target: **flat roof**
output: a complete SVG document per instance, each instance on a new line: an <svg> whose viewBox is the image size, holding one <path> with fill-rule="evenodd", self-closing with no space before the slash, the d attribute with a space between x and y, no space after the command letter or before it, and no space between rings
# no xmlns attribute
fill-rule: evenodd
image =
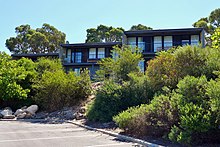
<svg viewBox="0 0 220 147"><path fill-rule="evenodd" d="M126 31L123 33L127 36L133 36L138 35L138 36L142 35L145 36L156 35L171 34L190 34L194 33L198 34L202 32L203 30L203 28L180 28L178 29L164 29L148 30L140 30L130 31Z"/></svg>
<svg viewBox="0 0 220 147"><path fill-rule="evenodd" d="M93 43L81 43L67 44L61 44L62 47L67 48L85 48L100 47L111 47L117 45L122 45L122 42L97 42Z"/></svg>
<svg viewBox="0 0 220 147"><path fill-rule="evenodd" d="M13 54L10 56L15 57L38 57L51 56L59 56L59 53L35 53L37 54L29 53L22 53L20 54Z"/></svg>

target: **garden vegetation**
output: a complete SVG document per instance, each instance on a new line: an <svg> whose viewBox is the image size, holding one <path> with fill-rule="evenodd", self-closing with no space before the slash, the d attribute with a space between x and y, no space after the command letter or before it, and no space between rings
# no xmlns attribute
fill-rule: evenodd
<svg viewBox="0 0 220 147"><path fill-rule="evenodd" d="M82 100L89 96L91 92L91 83L89 74L87 70L83 72L78 76L73 72L65 73L62 66L61 61L58 59L41 58L34 62L32 60L24 58L17 60L12 60L11 57L3 52L4 53L0 53L0 101L1 107L9 106L15 109L19 108L25 105L38 104L42 110L52 111L60 109L66 106L73 106L77 104Z"/></svg>
<svg viewBox="0 0 220 147"><path fill-rule="evenodd" d="M172 141L187 145L205 143L210 142L215 143L219 143L220 133L220 59L219 33L217 28L212 37L213 41L212 47L203 48L199 46L186 46L174 48L167 51L160 51L155 58L149 61L145 74L141 73L138 64L142 59L138 50L123 46L119 53L116 48L112 53L113 55L117 54L117 58L109 59L108 58L101 61L100 71L97 72L100 77L104 78L104 85L101 89L97 91L96 98L87 113L89 120L94 121L100 121L105 122L113 120L121 128L127 132L136 136L154 136L166 138Z"/></svg>

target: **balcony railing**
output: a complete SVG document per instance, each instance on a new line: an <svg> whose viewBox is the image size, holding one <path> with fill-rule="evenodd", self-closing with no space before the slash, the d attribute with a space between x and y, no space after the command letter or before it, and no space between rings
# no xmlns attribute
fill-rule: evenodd
<svg viewBox="0 0 220 147"><path fill-rule="evenodd" d="M173 43L175 47L176 46L182 46L187 45L190 43L188 42L173 42L169 41L171 42L164 42L164 46L162 49L162 43L153 43L139 42L137 43L139 50L140 48L142 52L155 52L163 50L167 50L173 47ZM131 42L127 45L129 45L133 48L137 47L136 44L136 42ZM192 40L190 45L199 45L199 41L194 40L196 41L194 41Z"/></svg>

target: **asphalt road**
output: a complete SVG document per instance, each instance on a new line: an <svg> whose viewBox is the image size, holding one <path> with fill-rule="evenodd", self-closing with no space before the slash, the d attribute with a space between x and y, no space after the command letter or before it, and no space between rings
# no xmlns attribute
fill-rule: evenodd
<svg viewBox="0 0 220 147"><path fill-rule="evenodd" d="M134 143L119 141L117 138L97 132L91 131L77 126L72 124L67 123L59 124L36 123L31 122L13 121L0 121L0 147L105 147L109 147L113 146L114 147L139 147L141 146Z"/></svg>

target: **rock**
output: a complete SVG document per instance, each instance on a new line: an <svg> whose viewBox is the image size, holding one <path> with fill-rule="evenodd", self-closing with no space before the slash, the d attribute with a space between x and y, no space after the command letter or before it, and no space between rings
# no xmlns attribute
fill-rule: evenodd
<svg viewBox="0 0 220 147"><path fill-rule="evenodd" d="M33 118L33 114L28 112L26 112L26 114L24 118L28 119Z"/></svg>
<svg viewBox="0 0 220 147"><path fill-rule="evenodd" d="M22 119L26 117L26 112L21 112L23 113L19 113L17 116L17 119Z"/></svg>
<svg viewBox="0 0 220 147"><path fill-rule="evenodd" d="M85 118L84 117L84 115L78 112L74 114L74 118L77 120Z"/></svg>
<svg viewBox="0 0 220 147"><path fill-rule="evenodd" d="M27 109L27 106L24 106L20 109L24 110Z"/></svg>
<svg viewBox="0 0 220 147"><path fill-rule="evenodd" d="M19 114L24 112L25 111L21 109L17 109L15 113L14 114L15 116L19 115Z"/></svg>
<svg viewBox="0 0 220 147"><path fill-rule="evenodd" d="M64 116L63 114L64 119L65 119L69 120L74 119L73 113L72 110L67 110L69 111L65 111L63 112Z"/></svg>
<svg viewBox="0 0 220 147"><path fill-rule="evenodd" d="M6 108L5 107L3 111L1 111L2 116L3 115L4 116L8 115L12 115L13 112L12 112L11 108L7 107Z"/></svg>
<svg viewBox="0 0 220 147"><path fill-rule="evenodd" d="M86 111L87 110L83 107L79 109L80 114L81 113L85 113Z"/></svg>
<svg viewBox="0 0 220 147"><path fill-rule="evenodd" d="M33 116L35 114L38 109L38 106L36 105L32 105L28 107L25 111L31 113Z"/></svg>
<svg viewBox="0 0 220 147"><path fill-rule="evenodd" d="M4 115L3 118L6 119L14 119L15 117L15 115Z"/></svg>

